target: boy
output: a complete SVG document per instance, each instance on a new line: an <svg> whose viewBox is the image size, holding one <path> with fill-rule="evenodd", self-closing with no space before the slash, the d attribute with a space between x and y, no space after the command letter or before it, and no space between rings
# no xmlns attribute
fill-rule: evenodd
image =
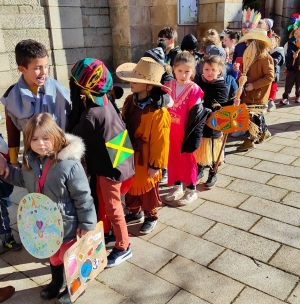
<svg viewBox="0 0 300 304"><path fill-rule="evenodd" d="M9 197L13 191L14 186L0 180L0 237L5 252L10 249L14 251L22 250L22 245L16 242L13 236L12 231L10 224L9 214L7 208L11 205L11 201ZM4 156L8 160L8 147L1 134L0 135L0 154Z"/></svg>
<svg viewBox="0 0 300 304"><path fill-rule="evenodd" d="M18 69L22 74L18 82L14 84L8 89L0 100L5 105L6 121L6 125L8 136L9 157L12 165L18 168L18 155L20 144L20 133L24 128L28 119L35 114L44 112L48 112L53 116L60 127L65 130L67 123L67 117L70 111L70 94L68 90L57 81L47 76L48 72L48 53L44 45L31 39L19 41L15 48L15 57Z"/></svg>
<svg viewBox="0 0 300 304"><path fill-rule="evenodd" d="M177 54L177 53L181 51L179 46L175 47L175 43L177 39L178 35L177 36L177 31L171 27L164 27L158 34L158 43L163 43L166 45L165 54L165 63L169 64L172 68L174 60Z"/></svg>
<svg viewBox="0 0 300 304"><path fill-rule="evenodd" d="M96 175L96 195L98 199L98 220L103 220L105 232L109 233L111 224L116 238L115 245L108 257L107 267L114 267L118 265L132 257L132 253L121 200L121 195L122 187L134 174L134 163L132 146L128 136L126 128L119 111L114 104L109 99L108 93L112 90L112 77L106 66L100 60L93 58L86 58L75 63L71 71L70 88L71 91L73 110L83 104L83 110L80 117L80 120L71 131L82 138L86 146L85 160L88 173L92 175Z"/></svg>
<svg viewBox="0 0 300 304"><path fill-rule="evenodd" d="M143 234L149 234L155 227L158 219L157 212L157 207L161 206L161 201L158 189L158 183L161 177L161 169L167 167L169 148L170 116L164 104L150 97L153 87L158 87L171 90L160 83L164 68L152 58L142 57L137 64L131 63L127 63L123 64L117 68L116 73L119 78L130 83L132 94L127 97L124 104L122 113L134 150L135 174L132 185L125 197L126 206L130 213L126 215L126 220L127 224L143 222L140 231Z"/></svg>

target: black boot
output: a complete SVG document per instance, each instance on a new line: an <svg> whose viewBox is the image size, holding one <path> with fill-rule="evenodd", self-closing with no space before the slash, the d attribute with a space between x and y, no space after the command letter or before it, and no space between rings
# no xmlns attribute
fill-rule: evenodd
<svg viewBox="0 0 300 304"><path fill-rule="evenodd" d="M203 177L204 175L204 166L201 165L197 163L198 170L197 181L197 185Z"/></svg>
<svg viewBox="0 0 300 304"><path fill-rule="evenodd" d="M64 274L63 276L64 270L64 265L52 266L54 265L50 264L52 279L50 283L46 286L43 289L40 294L40 297L45 300L49 300L57 297L62 286L64 281Z"/></svg>
<svg viewBox="0 0 300 304"><path fill-rule="evenodd" d="M214 172L210 169L208 178L205 184L205 187L208 188L212 188L215 184L217 181L217 177L216 172Z"/></svg>

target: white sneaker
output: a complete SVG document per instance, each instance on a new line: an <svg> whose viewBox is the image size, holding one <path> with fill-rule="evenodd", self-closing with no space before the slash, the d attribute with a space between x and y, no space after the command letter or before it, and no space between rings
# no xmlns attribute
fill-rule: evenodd
<svg viewBox="0 0 300 304"><path fill-rule="evenodd" d="M288 99L284 98L286 99L282 99L280 102L280 104L285 105L289 105L289 103Z"/></svg>
<svg viewBox="0 0 300 304"><path fill-rule="evenodd" d="M197 192L196 194L196 190L192 190L188 188L187 189L185 195L177 202L179 206L185 206L196 200L198 197Z"/></svg>
<svg viewBox="0 0 300 304"><path fill-rule="evenodd" d="M179 185L174 185L169 193L165 196L165 200L169 202L176 200L184 193L183 189L183 185L181 184Z"/></svg>
<svg viewBox="0 0 300 304"><path fill-rule="evenodd" d="M268 107L267 111L270 112L276 109L276 107L275 103L271 98L268 103Z"/></svg>

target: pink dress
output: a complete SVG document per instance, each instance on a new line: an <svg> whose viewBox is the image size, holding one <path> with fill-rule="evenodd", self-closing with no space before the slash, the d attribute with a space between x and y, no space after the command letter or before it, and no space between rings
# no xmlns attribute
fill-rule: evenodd
<svg viewBox="0 0 300 304"><path fill-rule="evenodd" d="M173 185L175 181L180 181L189 186L192 182L195 186L198 172L195 158L194 153L181 153L182 143L183 145L185 127L188 121L190 109L202 99L204 94L200 87L193 82L189 83L177 97L176 94L176 80L172 80L165 85L171 88L172 92L169 93L174 101L174 105L168 109L171 117L170 144L168 166L168 184Z"/></svg>

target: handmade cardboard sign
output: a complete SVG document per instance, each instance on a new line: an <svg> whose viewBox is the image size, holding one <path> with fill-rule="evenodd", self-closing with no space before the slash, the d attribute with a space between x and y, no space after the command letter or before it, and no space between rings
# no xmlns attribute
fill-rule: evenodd
<svg viewBox="0 0 300 304"><path fill-rule="evenodd" d="M249 122L250 118L248 109L245 104L241 104L237 106L227 106L223 107L219 110L212 113L208 119L206 123L209 127L215 130L221 131L225 133L231 133L236 131L245 130L249 129Z"/></svg>
<svg viewBox="0 0 300 304"><path fill-rule="evenodd" d="M88 282L96 277L107 265L107 260L104 236L103 223L101 220L96 226L94 230L90 231L81 238L77 238L77 242L72 245L65 253L64 258L64 265L67 284L70 297L73 303L85 289Z"/></svg>
<svg viewBox="0 0 300 304"><path fill-rule="evenodd" d="M29 193L21 199L18 208L17 221L20 238L23 245L28 252L34 257L42 259L50 257L58 251L63 241L63 223L61 214L56 204L51 199L44 195L39 193Z"/></svg>

